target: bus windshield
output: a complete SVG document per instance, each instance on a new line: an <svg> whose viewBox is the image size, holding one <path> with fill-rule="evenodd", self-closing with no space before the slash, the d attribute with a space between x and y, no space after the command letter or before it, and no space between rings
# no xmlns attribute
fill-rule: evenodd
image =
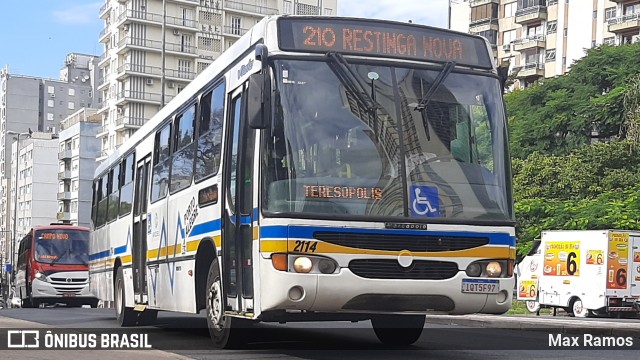
<svg viewBox="0 0 640 360"><path fill-rule="evenodd" d="M45 230L38 230L34 232L35 252L35 260L42 263L54 264L79 265L84 265L88 264L88 250L89 232L83 230L61 229L49 229Z"/></svg>
<svg viewBox="0 0 640 360"><path fill-rule="evenodd" d="M326 60L275 60L276 87L274 99L275 115L267 140L264 167L265 212L270 213L315 213L333 217L350 216L413 218L436 218L444 223L448 220L513 221L509 155L506 140L507 132L499 79L476 73L457 73L449 63L440 69L413 68L352 61L340 63Z"/></svg>

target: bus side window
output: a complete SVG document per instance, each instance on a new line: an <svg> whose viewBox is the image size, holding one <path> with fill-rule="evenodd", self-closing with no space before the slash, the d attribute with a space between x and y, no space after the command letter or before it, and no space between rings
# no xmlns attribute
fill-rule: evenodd
<svg viewBox="0 0 640 360"><path fill-rule="evenodd" d="M92 203L91 214L91 218L93 225L94 229L95 228L97 227L96 223L96 219L98 202L98 180L97 180L93 182L92 195Z"/></svg>
<svg viewBox="0 0 640 360"><path fill-rule="evenodd" d="M119 162L109 173L110 181L110 191L108 204L107 223L117 219L119 210L120 182L120 166Z"/></svg>
<svg viewBox="0 0 640 360"><path fill-rule="evenodd" d="M183 113L177 116L175 121L174 152L172 158L170 192L173 193L183 189L191 185L193 172L194 152L193 141L194 135L196 106L194 104Z"/></svg>
<svg viewBox="0 0 640 360"><path fill-rule="evenodd" d="M198 125L198 137L196 146L195 167L195 180L196 182L217 174L220 164L220 158L222 142L222 133L224 114L224 107L225 91L224 82L216 87L213 91L203 96L200 105L200 109Z"/></svg>
<svg viewBox="0 0 640 360"><path fill-rule="evenodd" d="M122 216L129 214L131 212L133 199L133 183L135 167L135 155L131 154L126 158L122 160L120 173L121 175L121 182L122 184L120 194L120 202L119 215Z"/></svg>
<svg viewBox="0 0 640 360"><path fill-rule="evenodd" d="M166 196L169 188L169 177L171 152L170 144L172 123L169 123L156 133L154 152L153 159L154 157L153 176L151 195L151 202L154 202Z"/></svg>

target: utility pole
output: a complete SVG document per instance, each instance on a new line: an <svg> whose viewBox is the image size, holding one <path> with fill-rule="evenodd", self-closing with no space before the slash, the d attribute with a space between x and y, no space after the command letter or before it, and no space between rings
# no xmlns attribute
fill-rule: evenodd
<svg viewBox="0 0 640 360"><path fill-rule="evenodd" d="M162 29L162 36L161 69L161 104L160 109L164 108L165 102L165 58L166 36L166 0L163 0Z"/></svg>

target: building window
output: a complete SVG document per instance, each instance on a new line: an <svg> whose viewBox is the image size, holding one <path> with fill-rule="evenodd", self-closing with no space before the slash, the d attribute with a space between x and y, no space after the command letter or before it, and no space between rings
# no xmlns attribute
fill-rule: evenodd
<svg viewBox="0 0 640 360"><path fill-rule="evenodd" d="M290 1L284 1L283 4L283 13L286 14L292 14L292 2Z"/></svg>
<svg viewBox="0 0 640 360"><path fill-rule="evenodd" d="M232 16L231 19L231 33L235 35L240 35L241 23L241 19L240 17Z"/></svg>
<svg viewBox="0 0 640 360"><path fill-rule="evenodd" d="M55 89L54 86L48 86L48 92L49 94L53 94L55 93Z"/></svg>
<svg viewBox="0 0 640 360"><path fill-rule="evenodd" d="M511 17L515 16L515 13L517 9L517 4L516 2L512 2L504 5L504 17Z"/></svg>
<svg viewBox="0 0 640 360"><path fill-rule="evenodd" d="M54 105L54 100L48 100L48 107L53 108L55 104Z"/></svg>
<svg viewBox="0 0 640 360"><path fill-rule="evenodd" d="M73 102L69 102L68 105L68 109L73 110L75 109L75 103Z"/></svg>
<svg viewBox="0 0 640 360"><path fill-rule="evenodd" d="M319 7L317 6L300 3L297 3L296 10L296 14L299 15L320 15Z"/></svg>
<svg viewBox="0 0 640 360"><path fill-rule="evenodd" d="M69 88L68 91L68 95L71 96L75 96L75 89L71 88Z"/></svg>
<svg viewBox="0 0 640 360"><path fill-rule="evenodd" d="M546 51L545 58L545 62L552 62L556 60L556 49L549 49Z"/></svg>
<svg viewBox="0 0 640 360"><path fill-rule="evenodd" d="M213 51L213 40L215 39L203 37L199 37L199 49L209 51Z"/></svg>
<svg viewBox="0 0 640 360"><path fill-rule="evenodd" d="M485 37L491 44L496 45L497 43L497 30L486 30L478 33L476 34Z"/></svg>
<svg viewBox="0 0 640 360"><path fill-rule="evenodd" d="M52 113L47 113L47 120L52 121L54 120L54 114Z"/></svg>
<svg viewBox="0 0 640 360"><path fill-rule="evenodd" d="M553 20L555 21L548 21L547 24L547 35L553 34L557 32L557 21Z"/></svg>
<svg viewBox="0 0 640 360"><path fill-rule="evenodd" d="M563 32L564 37L566 37L568 33L568 28L564 28L564 34Z"/></svg>
<svg viewBox="0 0 640 360"><path fill-rule="evenodd" d="M565 66L566 66L567 59L565 58L567 57L563 57L562 61L562 65Z"/></svg>
<svg viewBox="0 0 640 360"><path fill-rule="evenodd" d="M611 7L606 9L605 10L605 21L609 21L608 20L616 17L616 7Z"/></svg>
<svg viewBox="0 0 640 360"><path fill-rule="evenodd" d="M615 37L607 37L609 38L604 38L603 43L607 45L615 45Z"/></svg>
<svg viewBox="0 0 640 360"><path fill-rule="evenodd" d="M326 8L324 10L324 15L328 15L328 16L332 15L332 9Z"/></svg>
<svg viewBox="0 0 640 360"><path fill-rule="evenodd" d="M517 35L516 30L510 30L508 31L504 31L503 34L503 45L508 45L512 43L516 38Z"/></svg>
<svg viewBox="0 0 640 360"><path fill-rule="evenodd" d="M537 6L546 6L546 0L518 0L518 9L524 9Z"/></svg>
<svg viewBox="0 0 640 360"><path fill-rule="evenodd" d="M473 23L484 20L491 19L498 19L498 5L493 3L483 5L474 7L471 10L471 23Z"/></svg>

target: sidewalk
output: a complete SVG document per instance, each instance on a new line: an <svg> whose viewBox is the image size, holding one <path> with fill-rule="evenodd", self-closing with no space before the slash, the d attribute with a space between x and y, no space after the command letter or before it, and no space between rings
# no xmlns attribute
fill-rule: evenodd
<svg viewBox="0 0 640 360"><path fill-rule="evenodd" d="M122 360L126 359L145 360L161 360L165 359L190 360L191 358L172 353L151 349L149 350L2 350L2 359L9 359L48 360L68 360L72 358L84 358L102 360L108 360L117 359ZM2 312L0 310L0 328L28 329L31 328L49 328L50 326L32 322L2 316ZM6 344L7 339L0 339L0 341Z"/></svg>
<svg viewBox="0 0 640 360"><path fill-rule="evenodd" d="M640 336L640 320L632 320L632 322L616 321L613 319L609 321L605 321L594 319L578 319L571 317L556 317L549 315L534 316L502 315L478 315L428 315L426 322L431 324L454 325L473 327L500 328L511 329L548 331L549 329L560 330L567 333L584 333L585 331L592 330L607 334L618 336Z"/></svg>

